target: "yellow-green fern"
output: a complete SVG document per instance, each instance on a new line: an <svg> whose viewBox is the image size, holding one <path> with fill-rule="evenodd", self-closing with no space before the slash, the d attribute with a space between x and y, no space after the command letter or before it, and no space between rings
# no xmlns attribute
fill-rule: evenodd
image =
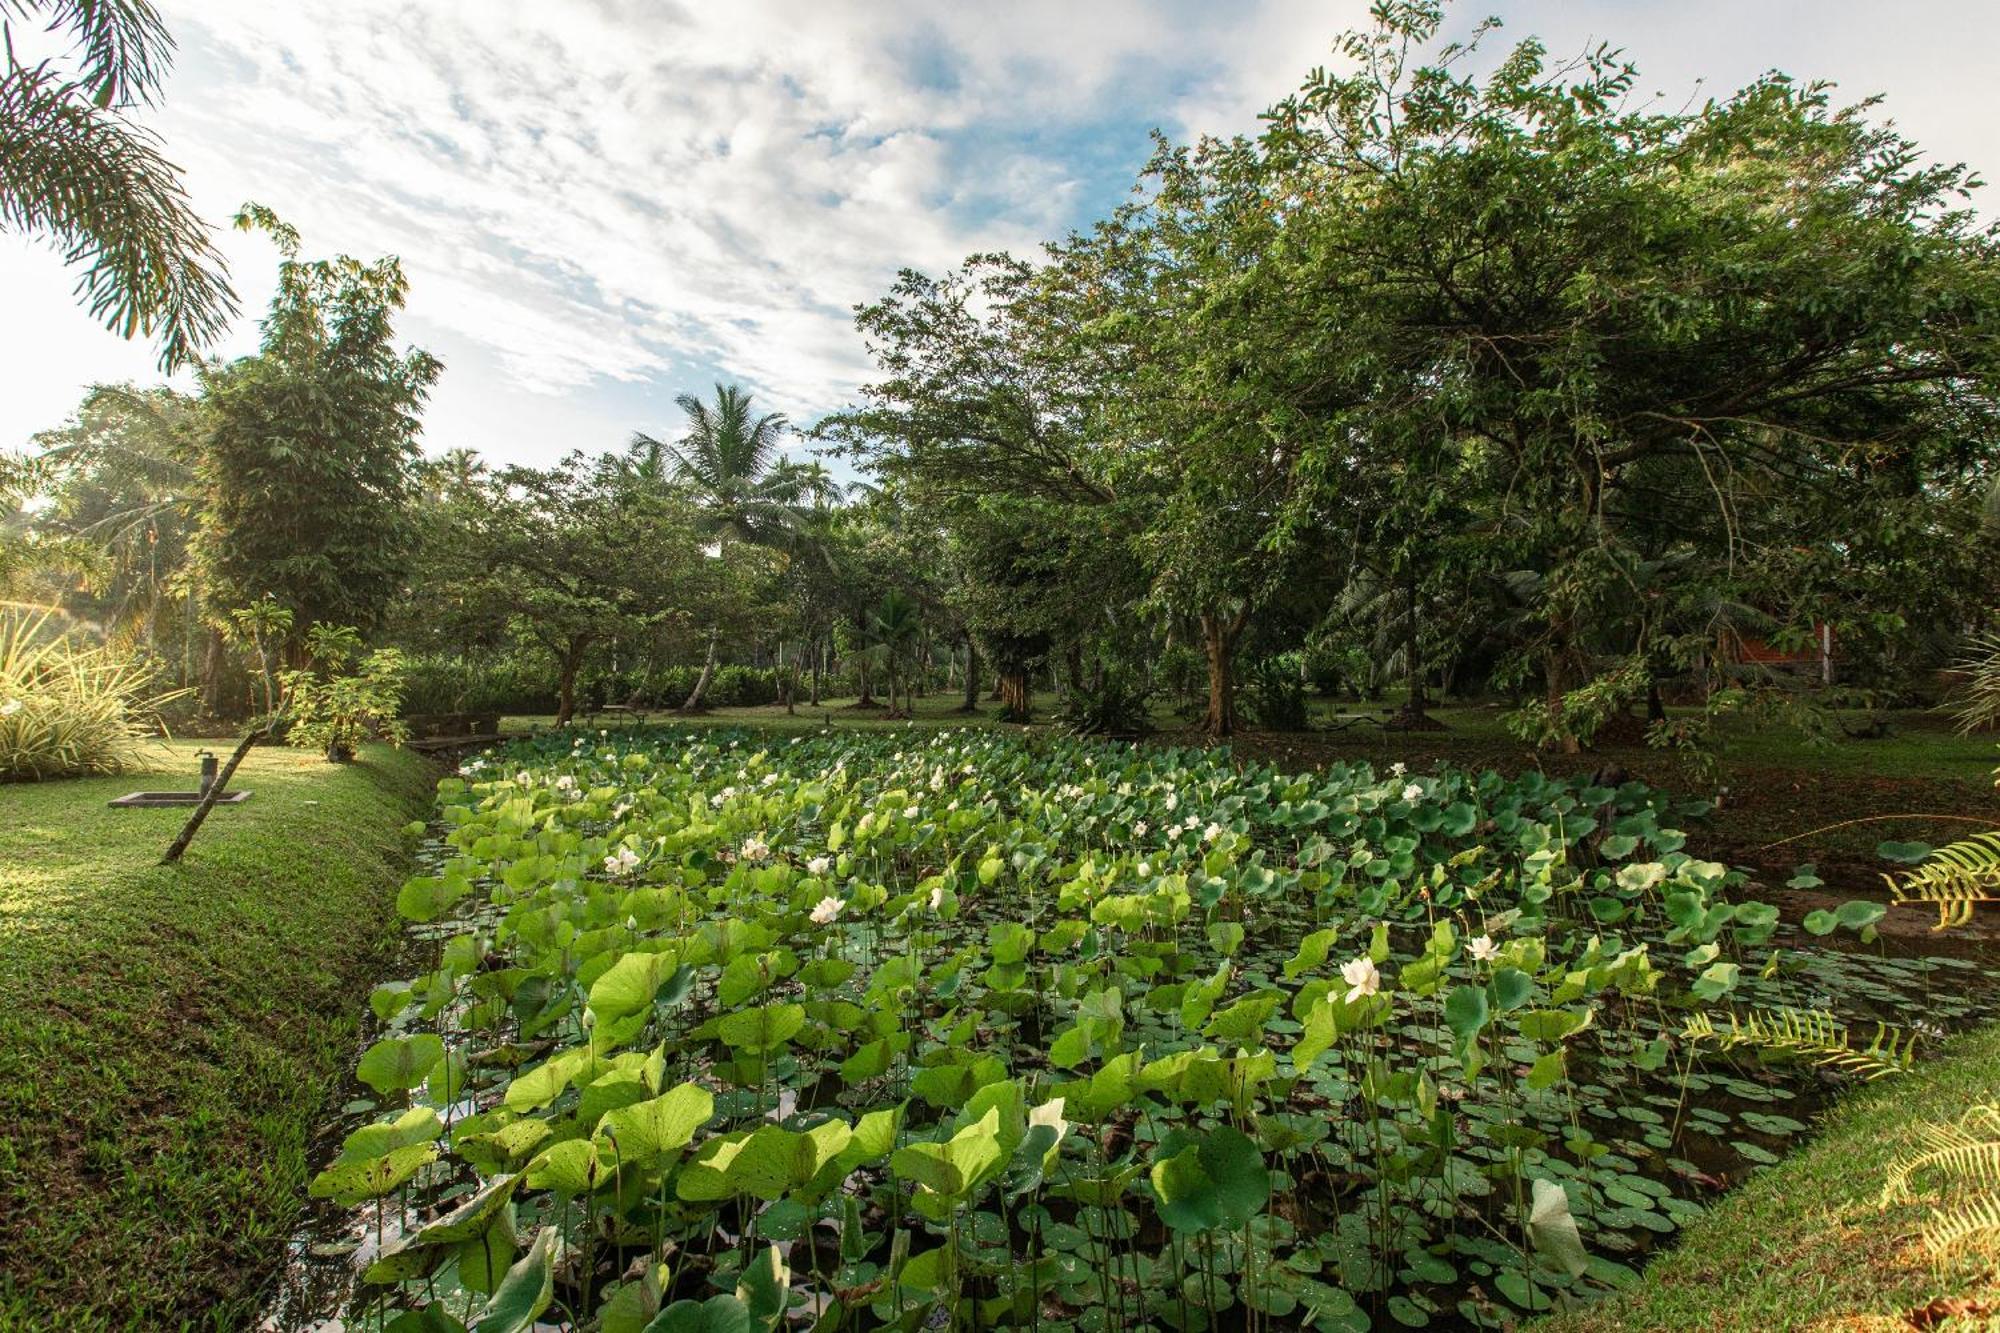
<svg viewBox="0 0 2000 1333"><path fill-rule="evenodd" d="M1941 1263L1969 1249L1985 1252L2000 1248L2000 1103L1975 1104L1956 1121L1918 1125L1919 1149L1892 1162L1880 1199L1884 1208L1913 1199L1918 1183L1925 1185L1934 1207L1922 1225L1922 1242L1935 1263Z"/></svg>
<svg viewBox="0 0 2000 1333"><path fill-rule="evenodd" d="M1923 1229L1923 1240L1934 1261L1941 1262L1965 1250L1990 1251L2000 1247L2000 1195L1990 1195L1940 1211L1925 1222Z"/></svg>
<svg viewBox="0 0 2000 1333"><path fill-rule="evenodd" d="M2000 902L2000 831L1978 834L1936 850L1923 865L1897 876L1884 876L1897 902L1927 902L1938 908L1940 919L1934 931L1968 924L1977 904Z"/></svg>
<svg viewBox="0 0 2000 1333"><path fill-rule="evenodd" d="M1815 1063L1845 1070L1870 1081L1908 1071L1914 1058L1915 1035L1878 1022L1873 1038L1865 1045L1860 1044L1848 1027L1828 1011L1780 1007L1743 1014L1728 1013L1728 1027L1719 1027L1707 1013L1696 1013L1687 1019L1682 1036L1694 1044L1712 1040L1722 1051L1746 1046L1796 1055Z"/></svg>
<svg viewBox="0 0 2000 1333"><path fill-rule="evenodd" d="M1957 1122L1921 1125L1918 1131L1923 1144L1922 1151L1893 1163L1880 1200L1885 1207L1909 1199L1911 1179L1928 1172L1984 1188L2000 1190L2000 1105L1984 1104L1973 1107Z"/></svg>

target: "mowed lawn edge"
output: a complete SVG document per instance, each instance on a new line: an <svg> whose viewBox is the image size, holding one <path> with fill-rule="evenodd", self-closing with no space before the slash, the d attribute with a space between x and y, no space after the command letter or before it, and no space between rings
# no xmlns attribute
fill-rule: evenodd
<svg viewBox="0 0 2000 1333"><path fill-rule="evenodd" d="M351 1071L361 1005L396 939L394 896L410 865L402 825L427 811L436 770L420 757L375 745L355 765L335 766L308 752L259 747L232 783L255 793L245 805L217 808L178 867L155 864L188 813L185 809L109 810L106 801L129 790L191 788L197 743L163 746L155 773L0 787L0 1329L238 1328L250 1322L304 1204L310 1132Z"/></svg>
<svg viewBox="0 0 2000 1333"><path fill-rule="evenodd" d="M1533 1333L1650 1333L1667 1329L1725 1333L1748 1330L1985 1328L2000 1302L2000 1282L1976 1255L1934 1270L1921 1244L1921 1227L1934 1206L1921 1187L1912 1201L1883 1209L1879 1199L1891 1163L1921 1150L1920 1125L1955 1120L1975 1104L2000 1102L2000 1022L1962 1034L1935 1049L1907 1076L1879 1081L1845 1095L1798 1148L1726 1196L1646 1264L1635 1286L1595 1306L1534 1322ZM1980 1313L1936 1324L1911 1322L1911 1314L1936 1302L1961 1301Z"/></svg>

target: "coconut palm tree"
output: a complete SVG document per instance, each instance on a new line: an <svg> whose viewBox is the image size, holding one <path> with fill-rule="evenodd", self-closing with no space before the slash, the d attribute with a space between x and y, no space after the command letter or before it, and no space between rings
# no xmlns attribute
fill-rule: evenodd
<svg viewBox="0 0 2000 1333"><path fill-rule="evenodd" d="M157 335L163 370L190 363L227 327L236 303L207 227L193 211L176 168L160 154L156 137L127 118L127 110L153 102L170 61L172 41L150 0L0 0L0 223L1 229L53 240L82 272L77 292L90 313L122 336ZM73 42L73 58L24 63L17 58L12 23L40 23Z"/></svg>
<svg viewBox="0 0 2000 1333"><path fill-rule="evenodd" d="M791 426L782 413L757 414L753 396L739 386L717 384L713 404L687 393L675 400L687 417L687 430L677 444L636 432L620 465L628 478L640 484L675 484L688 493L697 505L704 530L715 539L717 557L725 559L731 541L783 546L797 527L800 507L829 493L835 484L817 463L800 463L781 457L781 442ZM718 632L712 626L703 670L681 711L698 711L715 668Z"/></svg>

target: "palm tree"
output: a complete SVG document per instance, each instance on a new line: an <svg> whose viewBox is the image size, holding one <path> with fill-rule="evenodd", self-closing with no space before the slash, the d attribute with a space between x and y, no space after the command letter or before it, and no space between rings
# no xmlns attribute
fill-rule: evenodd
<svg viewBox="0 0 2000 1333"><path fill-rule="evenodd" d="M56 241L69 263L84 266L78 292L91 314L125 337L158 335L163 370L194 362L235 314L235 299L206 225L194 214L177 169L160 154L156 137L126 118L126 109L153 101L170 61L172 41L150 0L0 0L0 228ZM51 59L25 65L15 55L12 26L14 20L45 20L48 29L74 38L75 69Z"/></svg>
<svg viewBox="0 0 2000 1333"><path fill-rule="evenodd" d="M691 495L701 514L704 528L715 539L718 558L724 558L731 540L778 546L796 527L800 506L827 493L834 483L817 463L802 464L780 457L781 440L791 426L781 413L756 414L753 396L738 386L717 384L712 405L689 393L675 400L688 419L687 431L676 445L636 432L620 465L629 478L642 483L679 485ZM704 667L681 712L697 711L715 669L718 629L711 627Z"/></svg>

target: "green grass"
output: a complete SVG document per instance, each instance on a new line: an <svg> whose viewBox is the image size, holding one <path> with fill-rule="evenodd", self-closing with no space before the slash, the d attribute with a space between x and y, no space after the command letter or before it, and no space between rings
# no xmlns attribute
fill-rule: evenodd
<svg viewBox="0 0 2000 1333"><path fill-rule="evenodd" d="M384 965L394 931L393 896L407 864L399 827L422 810L431 771L418 757L371 746L361 763L337 768L304 751L256 749L232 784L255 791L245 806L216 808L179 867L154 864L186 817L186 809L110 810L105 801L130 790L191 788L196 745L181 742L160 751L160 772L0 788L0 1325L3 1329L246 1327L302 1207L310 1133L351 1069L362 998Z"/></svg>
<svg viewBox="0 0 2000 1333"><path fill-rule="evenodd" d="M1909 1328L1908 1313L1935 1300L1964 1299L1987 1314L1947 1327L1988 1328L1985 1318L2000 1313L2000 1290L1990 1265L1966 1260L1934 1273L1916 1240L1927 1207L1920 1199L1885 1211L1876 1206L1888 1165L1917 1146L1916 1123L1955 1119L1973 1104L2000 1101L2000 1024L1959 1037L1907 1077L1874 1084L1844 1100L1824 1121L1811 1141L1728 1196L1684 1232L1678 1243L1647 1266L1640 1284L1604 1304L1534 1324L1536 1333L1638 1333L1642 1330L1755 1330Z"/></svg>

